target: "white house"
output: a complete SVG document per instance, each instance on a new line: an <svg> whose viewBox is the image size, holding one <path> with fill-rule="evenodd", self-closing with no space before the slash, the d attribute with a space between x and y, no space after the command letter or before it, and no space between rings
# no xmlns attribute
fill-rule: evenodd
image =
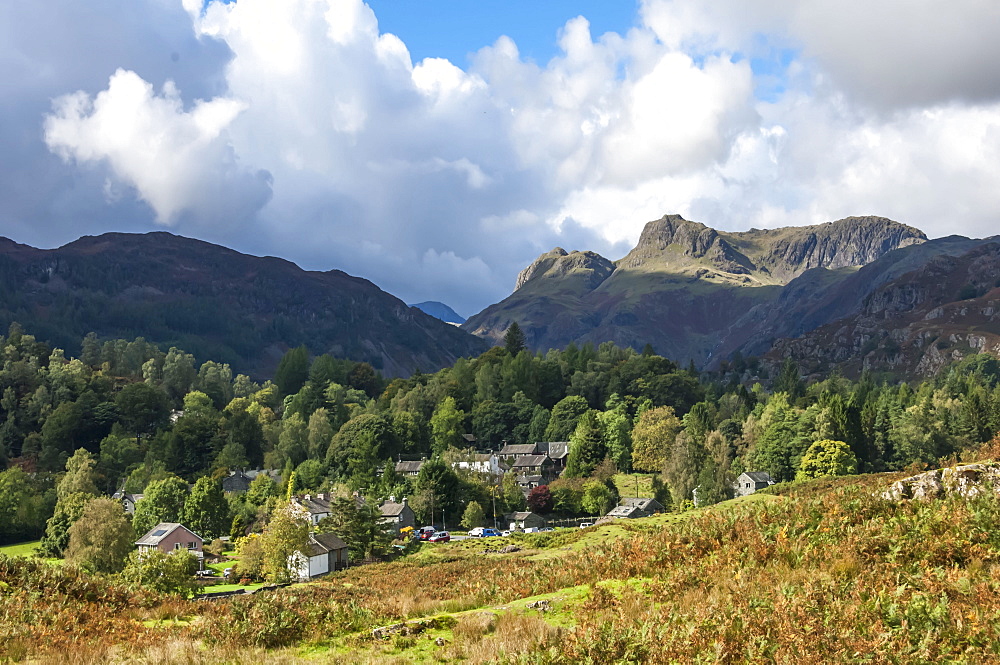
<svg viewBox="0 0 1000 665"><path fill-rule="evenodd" d="M348 566L348 545L335 534L331 533L324 534L310 534L308 547L306 552L297 552L289 557L289 567L294 578L303 581L326 574L333 571L343 569Z"/></svg>

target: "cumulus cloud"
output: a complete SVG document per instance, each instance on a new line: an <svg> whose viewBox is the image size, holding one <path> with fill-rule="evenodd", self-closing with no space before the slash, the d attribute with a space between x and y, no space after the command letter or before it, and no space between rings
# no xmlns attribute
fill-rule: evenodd
<svg viewBox="0 0 1000 665"><path fill-rule="evenodd" d="M646 221L674 211L724 229L815 223L851 214L885 214L934 234L992 234L1000 163L1000 77L991 70L1000 50L1000 13L988 2L957 0L944 9L929 0L886 0L878 4L825 0L642 0L636 25L626 33L595 36L585 16L561 26L558 55L543 64L522 58L515 41L505 36L475 53L467 70L438 57L414 63L403 41L379 30L377 15L360 0L216 0L203 7L199 0L94 0L86 13L69 0L52 0L64 16L20 2L0 6L0 62L11 73L12 104L0 109L0 137L15 148L0 158L0 213L32 243L30 220L41 219L51 239L110 230L147 230L158 220L177 230L256 253L282 255L312 269L339 268L367 278L408 301L443 300L467 315L507 295L522 266L552 246L600 251L612 259L624 255Z"/></svg>

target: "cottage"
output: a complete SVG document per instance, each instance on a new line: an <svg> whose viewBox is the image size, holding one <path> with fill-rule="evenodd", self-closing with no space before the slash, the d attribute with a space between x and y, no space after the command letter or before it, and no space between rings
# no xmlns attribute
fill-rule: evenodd
<svg viewBox="0 0 1000 665"><path fill-rule="evenodd" d="M620 502L622 505L633 506L637 508L641 511L643 517L653 515L659 513L666 512L665 507L655 499L642 497L623 497Z"/></svg>
<svg viewBox="0 0 1000 665"><path fill-rule="evenodd" d="M555 477L553 461L546 455L542 454L528 455L517 458L511 466L511 471L517 474L532 475L539 475L545 477Z"/></svg>
<svg viewBox="0 0 1000 665"><path fill-rule="evenodd" d="M517 477L517 483L523 494L527 496L531 489L532 489L546 483L542 475L524 475Z"/></svg>
<svg viewBox="0 0 1000 665"><path fill-rule="evenodd" d="M340 570L348 567L348 545L334 533L310 534L307 552L297 552L289 558L289 565L294 577L301 581L327 574L332 571Z"/></svg>
<svg viewBox="0 0 1000 665"><path fill-rule="evenodd" d="M539 515L532 512L516 512L508 516L508 520L510 524L510 530L523 530L527 528L541 528L547 525L546 520Z"/></svg>
<svg viewBox="0 0 1000 665"><path fill-rule="evenodd" d="M307 514L311 525L315 526L323 519L330 516L331 512L330 505L330 495L325 493L320 493L315 495L307 494L300 497L297 496L292 498L292 503L299 512L303 512Z"/></svg>
<svg viewBox="0 0 1000 665"><path fill-rule="evenodd" d="M395 469L397 474L410 477L416 477L419 473L420 469L424 463L425 460L413 461L404 461L402 460L397 462Z"/></svg>
<svg viewBox="0 0 1000 665"><path fill-rule="evenodd" d="M113 494L111 498L121 502L126 513L133 514L135 511L136 503L142 499L144 495L142 494L134 494L126 493L122 490L120 490Z"/></svg>
<svg viewBox="0 0 1000 665"><path fill-rule="evenodd" d="M229 472L228 476L222 480L222 488L224 492L230 493L241 493L247 491L253 479L241 469L237 469Z"/></svg>
<svg viewBox="0 0 1000 665"><path fill-rule="evenodd" d="M203 546L203 539L186 527L178 523L160 523L148 532L135 543L140 553L150 552L156 550L166 553L185 550L190 552L198 558L200 568L204 559Z"/></svg>
<svg viewBox="0 0 1000 665"><path fill-rule="evenodd" d="M539 451L536 444L507 444L496 454L503 460L509 463L515 461L519 458L528 455L538 455Z"/></svg>
<svg viewBox="0 0 1000 665"><path fill-rule="evenodd" d="M546 454L552 462L554 470L558 474L562 472L565 468L568 455L569 442L539 442L535 444L540 454Z"/></svg>
<svg viewBox="0 0 1000 665"><path fill-rule="evenodd" d="M734 497L746 496L755 492L760 489L775 484L775 482L767 472L759 471L761 472L744 472L737 477L732 486L734 491Z"/></svg>
<svg viewBox="0 0 1000 665"><path fill-rule="evenodd" d="M408 505L407 498L404 497L400 503L395 502L395 497L390 497L388 501L383 502L380 507L380 511L382 516L381 522L391 527L396 531L397 535L406 527L415 527L415 516L412 510Z"/></svg>
<svg viewBox="0 0 1000 665"><path fill-rule="evenodd" d="M501 461L498 455L486 453L472 453L467 455L465 459L458 460L452 463L452 468L467 470L474 472L488 474L492 476L499 476L506 470L501 467Z"/></svg>

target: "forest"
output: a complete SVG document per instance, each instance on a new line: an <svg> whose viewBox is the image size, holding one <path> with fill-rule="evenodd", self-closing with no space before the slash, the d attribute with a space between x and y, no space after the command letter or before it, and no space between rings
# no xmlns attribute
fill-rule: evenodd
<svg viewBox="0 0 1000 665"><path fill-rule="evenodd" d="M85 468L97 494L179 492L224 506L207 520L205 537L244 532L260 519L261 507L272 495L324 491L345 497L356 491L372 502L391 496L408 496L419 521L430 521L432 509L456 524L473 503L488 516L525 508L525 498L510 472L502 480L455 469L452 463L469 457L471 434L479 451L499 450L505 443L570 442L566 472L548 485L543 510L561 515L594 514L614 506L619 498L610 479L617 471L650 473L664 504L680 510L691 505L695 488L701 506L730 498L732 480L743 471L767 471L778 483L804 477L924 468L991 439L1000 428L1000 364L992 355L971 355L933 378L914 384L864 374L855 380L836 375L807 384L789 361L770 375L758 360L735 358L718 373L699 373L658 355L648 346L641 352L607 343L531 354L515 323L502 345L434 373L387 381L371 365L322 355L313 357L304 346L287 351L272 380L259 384L212 359L200 362L181 349L161 350L143 340L100 340L92 333L82 340L80 358L70 358L13 324L0 344L0 544L40 538L66 538L67 525L81 512L62 499L75 494L67 484ZM219 481L234 468L280 471L281 485L220 499ZM414 479L397 475L395 462L401 459L428 459Z"/></svg>

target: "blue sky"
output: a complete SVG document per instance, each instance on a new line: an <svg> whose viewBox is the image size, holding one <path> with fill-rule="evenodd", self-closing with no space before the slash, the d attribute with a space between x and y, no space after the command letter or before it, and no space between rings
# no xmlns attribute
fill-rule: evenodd
<svg viewBox="0 0 1000 665"><path fill-rule="evenodd" d="M381 31L394 33L406 43L415 62L426 57L443 57L463 68L467 68L469 54L495 42L502 34L511 37L518 46L522 56L543 65L559 52L557 45L558 33L568 20L581 15L587 18L596 37L608 31L623 34L635 24L637 4L624 0L372 0L368 4L375 10Z"/></svg>
<svg viewBox="0 0 1000 665"><path fill-rule="evenodd" d="M38 247L55 247L87 234L167 230L260 255L278 255L314 270L339 269L368 279L408 302L440 300L466 317L508 295L520 269L555 246L596 251L614 260L627 253L648 221L673 212L723 230L815 224L851 215L879 214L918 227L932 237L954 233L980 237L996 233L1000 191L1000 10L981 0L679 0L603 1L309 0L51 0L0 3L0 69L4 70L0 131L0 235Z"/></svg>

